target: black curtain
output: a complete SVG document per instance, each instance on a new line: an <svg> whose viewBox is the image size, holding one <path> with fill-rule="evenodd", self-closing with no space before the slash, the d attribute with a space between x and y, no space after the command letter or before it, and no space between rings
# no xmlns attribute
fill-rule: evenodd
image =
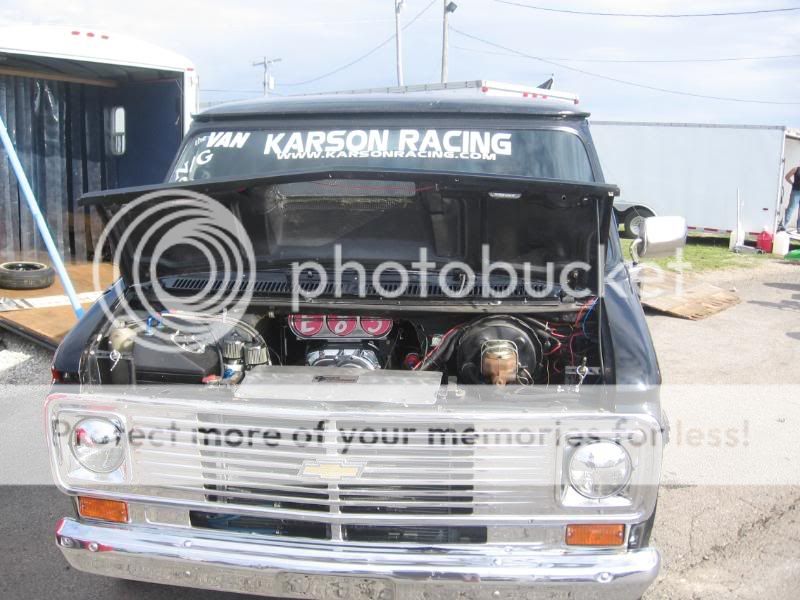
<svg viewBox="0 0 800 600"><path fill-rule="evenodd" d="M114 161L106 155L104 124L104 116L113 99L113 89L39 79L0 75L0 114L5 122L23 167L58 248L65 260L91 260L95 251L94 245L102 226L97 216L86 209L77 209L77 201L82 193L115 186ZM0 146L0 260L23 258L47 260L46 250L27 205L22 197L4 149Z"/></svg>

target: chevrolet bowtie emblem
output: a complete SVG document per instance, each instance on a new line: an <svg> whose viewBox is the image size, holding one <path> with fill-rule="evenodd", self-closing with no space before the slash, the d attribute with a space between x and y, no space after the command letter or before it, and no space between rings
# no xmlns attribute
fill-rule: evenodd
<svg viewBox="0 0 800 600"><path fill-rule="evenodd" d="M324 480L337 481L344 479L359 477L364 465L356 464L351 464L336 462L324 462L313 460L308 460L303 463L300 473L301 476L312 477L317 477Z"/></svg>

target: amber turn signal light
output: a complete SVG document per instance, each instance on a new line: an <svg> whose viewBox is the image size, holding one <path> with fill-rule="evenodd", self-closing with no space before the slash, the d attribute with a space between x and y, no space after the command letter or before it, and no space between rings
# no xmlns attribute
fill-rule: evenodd
<svg viewBox="0 0 800 600"><path fill-rule="evenodd" d="M128 520L128 508L125 502L87 497L82 496L78 498L78 512L82 517L120 523L126 523Z"/></svg>
<svg viewBox="0 0 800 600"><path fill-rule="evenodd" d="M625 526L621 524L577 524L573 525L568 525L566 529L566 544L576 546L616 546L621 545L624 541Z"/></svg>

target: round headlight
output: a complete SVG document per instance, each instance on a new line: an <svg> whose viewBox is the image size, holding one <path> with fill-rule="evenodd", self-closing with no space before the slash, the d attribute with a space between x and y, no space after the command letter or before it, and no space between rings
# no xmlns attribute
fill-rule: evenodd
<svg viewBox="0 0 800 600"><path fill-rule="evenodd" d="M123 430L116 423L104 418L86 418L77 423L74 428L70 443L72 452L78 462L87 469L96 473L110 473L118 469L124 461L125 455Z"/></svg>
<svg viewBox="0 0 800 600"><path fill-rule="evenodd" d="M598 441L577 447L571 456L568 473L570 483L578 493L588 498L595 499L606 498L617 494L627 485L632 471L630 458L626 450L618 444L610 441Z"/></svg>

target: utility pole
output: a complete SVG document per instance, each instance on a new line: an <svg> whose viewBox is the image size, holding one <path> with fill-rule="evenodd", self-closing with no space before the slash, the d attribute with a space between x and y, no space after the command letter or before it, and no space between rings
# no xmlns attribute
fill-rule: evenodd
<svg viewBox="0 0 800 600"><path fill-rule="evenodd" d="M397 86L403 86L402 46L402 37L401 39L402 30L400 24L400 13L404 4L404 0L395 0L395 19L396 31L395 35L396 41L396 59L397 81Z"/></svg>
<svg viewBox="0 0 800 600"><path fill-rule="evenodd" d="M271 68L273 64L281 62L282 58L268 59L265 55L261 61L252 62L253 66L263 66L263 92L264 96L269 96L269 90L274 89L274 80L271 75Z"/></svg>
<svg viewBox="0 0 800 600"><path fill-rule="evenodd" d="M448 20L449 14L455 11L457 7L456 3L449 0L443 0L443 22L442 47L441 83L446 83L448 75Z"/></svg>

